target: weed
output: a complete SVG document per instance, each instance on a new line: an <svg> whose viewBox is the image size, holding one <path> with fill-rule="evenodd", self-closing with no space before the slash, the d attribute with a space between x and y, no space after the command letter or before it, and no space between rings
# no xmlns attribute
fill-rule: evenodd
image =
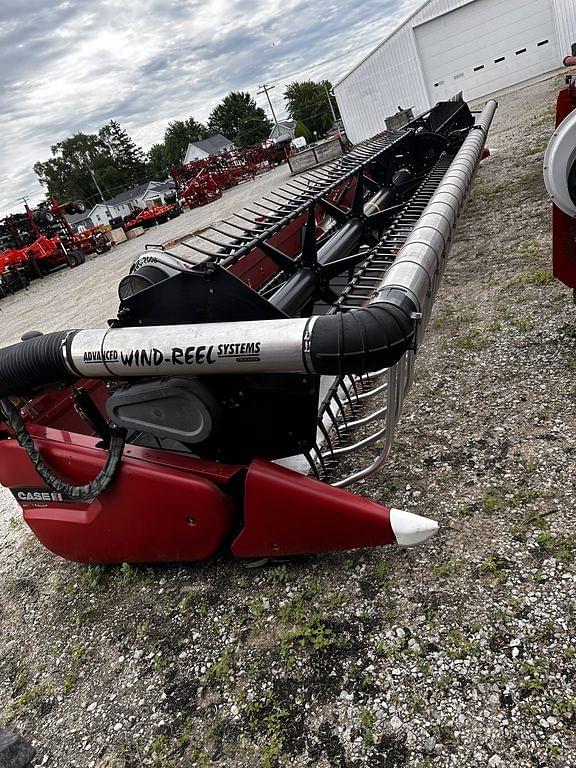
<svg viewBox="0 0 576 768"><path fill-rule="evenodd" d="M286 722L290 717L290 712L276 704L272 692L267 691L261 700L247 704L245 710L250 730L255 734L262 734L265 746L260 751L261 764L262 768L274 768L283 750L285 735L284 730Z"/></svg>
<svg viewBox="0 0 576 768"><path fill-rule="evenodd" d="M145 566L129 564L130 563L122 563L120 570L120 573L123 581L128 584L143 583L147 583L153 577L154 573L152 568Z"/></svg>
<svg viewBox="0 0 576 768"><path fill-rule="evenodd" d="M77 642L72 648L70 654L72 661L77 662L82 662L86 657L87 653L87 649L85 645L81 642Z"/></svg>
<svg viewBox="0 0 576 768"><path fill-rule="evenodd" d="M500 581L506 580L507 572L505 563L500 557L489 554L487 558L481 562L479 567L480 573L488 573L490 576L494 576Z"/></svg>
<svg viewBox="0 0 576 768"><path fill-rule="evenodd" d="M433 570L433 574L435 577L440 579L445 578L457 572L461 568L464 563L460 558L454 556L444 564L436 567Z"/></svg>
<svg viewBox="0 0 576 768"><path fill-rule="evenodd" d="M469 197L470 201L479 202L487 206L496 201L509 192L509 185L503 182L489 185L484 182L479 180L475 184L473 189Z"/></svg>
<svg viewBox="0 0 576 768"><path fill-rule="evenodd" d="M522 663L522 669L524 676L522 682L521 689L528 694L535 693L542 693L546 687L546 669L544 661L540 659L535 659L537 660Z"/></svg>
<svg viewBox="0 0 576 768"><path fill-rule="evenodd" d="M480 644L476 641L470 641L466 639L458 629L454 629L449 632L449 638L451 642L451 647L448 652L451 657L460 659L472 656L478 656L480 653Z"/></svg>
<svg viewBox="0 0 576 768"><path fill-rule="evenodd" d="M314 613L307 618L303 623L283 633L280 648L280 652L282 657L288 665L294 664L299 650L305 650L322 655L341 645L341 639L334 631L318 614Z"/></svg>
<svg viewBox="0 0 576 768"><path fill-rule="evenodd" d="M69 673L64 679L62 685L62 690L64 695L67 696L72 691L75 686L79 676L75 673Z"/></svg>
<svg viewBox="0 0 576 768"><path fill-rule="evenodd" d="M541 268L531 272L518 275L508 281L508 287L517 286L526 286L530 285L537 286L544 286L553 283L555 279L552 270L545 268Z"/></svg>
<svg viewBox="0 0 576 768"><path fill-rule="evenodd" d="M104 591L107 587L109 570L107 567L99 565L89 565L81 570L81 578L88 587L93 590Z"/></svg>
<svg viewBox="0 0 576 768"><path fill-rule="evenodd" d="M170 752L166 735L160 734L152 742L150 747L151 753L152 765L158 768L170 768Z"/></svg>
<svg viewBox="0 0 576 768"><path fill-rule="evenodd" d="M223 681L229 677L231 672L230 655L229 651L225 651L220 657L218 661L210 668L206 674L207 681L208 680L216 682Z"/></svg>
<svg viewBox="0 0 576 768"><path fill-rule="evenodd" d="M25 715L30 715L30 710L36 710L53 695L53 688L48 684L38 684L29 687L11 701L8 707L6 719L8 723Z"/></svg>
<svg viewBox="0 0 576 768"><path fill-rule="evenodd" d="M150 627L148 622L144 621L137 626L136 631L136 637L139 639L144 639L148 635Z"/></svg>
<svg viewBox="0 0 576 768"><path fill-rule="evenodd" d="M556 108L554 104L548 108L542 113L537 118L539 124L546 124L544 125L554 124L556 117Z"/></svg>
<svg viewBox="0 0 576 768"><path fill-rule="evenodd" d="M572 321L574 322L569 322L564 324L560 326L558 330L560 334L568 336L576 339L576 321Z"/></svg>
<svg viewBox="0 0 576 768"><path fill-rule="evenodd" d="M537 154L542 153L546 150L547 146L548 145L543 143L543 144L533 146L524 151L525 155L530 156Z"/></svg>
<svg viewBox="0 0 576 768"><path fill-rule="evenodd" d="M336 609L345 605L348 595L347 591L345 589L341 589L332 595L328 599L328 604L330 608Z"/></svg>
<svg viewBox="0 0 576 768"><path fill-rule="evenodd" d="M373 746L375 742L373 728L375 720L375 716L370 710L365 707L360 707L359 714L362 725L362 736L364 745L368 747Z"/></svg>
<svg viewBox="0 0 576 768"><path fill-rule="evenodd" d="M489 513L493 513L501 509L502 505L502 499L498 491L490 489L486 494L483 502L485 510Z"/></svg>
<svg viewBox="0 0 576 768"><path fill-rule="evenodd" d="M549 531L545 530L540 532L535 538L536 544L548 554L565 563L570 563L574 560L574 556L576 551L576 534L562 534L554 535Z"/></svg>
<svg viewBox="0 0 576 768"><path fill-rule="evenodd" d="M470 328L466 334L458 339L456 343L457 347L469 352L477 352L484 349L490 345L490 341L488 337L475 328Z"/></svg>

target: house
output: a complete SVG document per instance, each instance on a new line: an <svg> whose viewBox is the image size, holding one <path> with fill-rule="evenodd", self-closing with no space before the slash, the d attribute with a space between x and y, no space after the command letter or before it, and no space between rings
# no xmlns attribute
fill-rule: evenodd
<svg viewBox="0 0 576 768"><path fill-rule="evenodd" d="M571 43L576 37L576 3L572 0L427 0L370 53L333 86L348 138L354 143L385 130L385 119L398 111L399 107L413 108L415 114L423 113L439 101L446 100L462 91L467 101L484 98L498 91L553 71L560 67L564 56L570 53Z"/></svg>
<svg viewBox="0 0 576 768"><path fill-rule="evenodd" d="M141 209L146 207L150 203L164 204L166 195L174 192L175 188L174 182L170 179L164 182L152 181L139 185L103 202L96 203L89 212L65 217L75 231L82 231L93 226L109 223L111 219L127 216L137 208Z"/></svg>
<svg viewBox="0 0 576 768"><path fill-rule="evenodd" d="M220 154L235 148L234 143L221 134L216 134L201 141L189 144L184 159L184 163L188 163L200 159L205 158L211 155Z"/></svg>
<svg viewBox="0 0 576 768"><path fill-rule="evenodd" d="M295 138L294 134L297 122L296 120L286 119L279 121L274 126L269 137L272 140L276 142Z"/></svg>

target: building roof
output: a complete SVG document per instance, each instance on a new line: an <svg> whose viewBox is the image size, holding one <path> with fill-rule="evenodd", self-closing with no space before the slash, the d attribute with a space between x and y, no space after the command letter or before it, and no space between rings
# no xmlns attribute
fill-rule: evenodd
<svg viewBox="0 0 576 768"><path fill-rule="evenodd" d="M122 204L143 196L149 191L150 187L152 187L153 191L161 192L166 191L174 186L173 182L164 182L150 181L127 190L106 201L106 205L114 206Z"/></svg>
<svg viewBox="0 0 576 768"><path fill-rule="evenodd" d="M288 133L292 133L297 125L297 121L292 119L286 119L278 121L277 125L274 125L270 133L270 137L272 137L278 128L278 132L283 134Z"/></svg>
<svg viewBox="0 0 576 768"><path fill-rule="evenodd" d="M334 88L341 84L345 80L355 71L379 49L384 45L399 31L404 27L428 5L433 0L424 0L414 11L387 35L381 43L380 43L365 56L351 69L332 86Z"/></svg>
<svg viewBox="0 0 576 768"><path fill-rule="evenodd" d="M192 145L211 155L216 153L225 147L231 146L234 144L231 140L220 134L216 134L198 142L193 142Z"/></svg>
<svg viewBox="0 0 576 768"><path fill-rule="evenodd" d="M69 224L76 224L81 222L90 218L91 211L95 209L93 206L91 210L87 210L83 213L78 213L71 215L65 213L65 217Z"/></svg>

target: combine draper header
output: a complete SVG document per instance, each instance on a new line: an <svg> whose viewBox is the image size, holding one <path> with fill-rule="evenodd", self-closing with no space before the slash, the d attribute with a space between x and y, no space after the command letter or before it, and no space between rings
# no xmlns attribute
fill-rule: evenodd
<svg viewBox="0 0 576 768"><path fill-rule="evenodd" d="M441 278L452 236L479 163L497 103L489 102L476 122L460 98L442 103L401 130L365 142L334 163L286 182L282 188L203 234L190 245L169 251L153 246L140 256L121 283L118 317L105 328L27 336L23 342L0 351L0 401L5 423L0 435L0 481L14 493L32 530L49 549L67 558L85 562L184 561L208 557L227 546L238 557L272 557L425 540L438 528L434 521L363 499L342 489L376 471L386 459Z"/></svg>

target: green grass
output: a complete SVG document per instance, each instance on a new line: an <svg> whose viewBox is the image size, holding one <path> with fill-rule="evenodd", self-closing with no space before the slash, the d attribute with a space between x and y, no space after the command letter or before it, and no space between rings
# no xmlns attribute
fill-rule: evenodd
<svg viewBox="0 0 576 768"><path fill-rule="evenodd" d="M433 573L434 577L438 579L444 579L460 570L464 563L465 562L458 557L454 556L445 563L434 568Z"/></svg>
<svg viewBox="0 0 576 768"><path fill-rule="evenodd" d="M543 268L526 273L518 275L511 279L508 283L509 287L518 286L526 286L530 285L535 286L545 286L554 283L555 279L551 269Z"/></svg>
<svg viewBox="0 0 576 768"><path fill-rule="evenodd" d="M568 564L573 562L576 552L576 534L566 533L554 534L547 530L542 530L535 538L537 544L546 554L552 556L561 561Z"/></svg>
<svg viewBox="0 0 576 768"><path fill-rule="evenodd" d="M469 352L478 352L488 347L491 343L489 338L477 328L470 328L466 334L458 338L455 345L460 349Z"/></svg>

